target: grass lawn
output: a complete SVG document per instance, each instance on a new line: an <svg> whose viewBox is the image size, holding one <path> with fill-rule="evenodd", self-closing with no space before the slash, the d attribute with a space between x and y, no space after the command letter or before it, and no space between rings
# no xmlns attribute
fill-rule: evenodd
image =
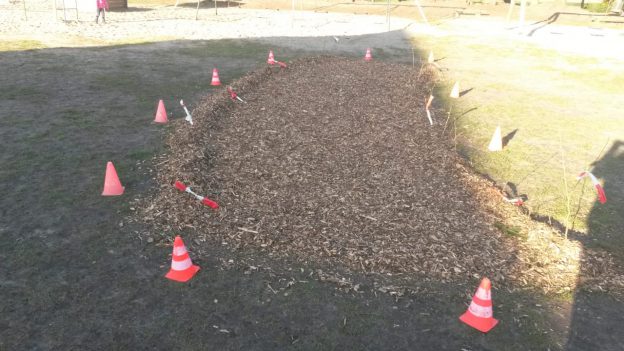
<svg viewBox="0 0 624 351"><path fill-rule="evenodd" d="M624 226L623 216L613 215L622 202L622 163L611 162L609 167L600 167L600 161L612 148L624 139L624 124L618 97L624 84L624 66L621 61L571 55L516 41L497 41L461 36L447 37L416 37L417 47L433 50L440 65L449 69L445 74L445 84L437 88L438 97L444 99L446 106L453 106L452 115L457 118L458 127L459 151L468 158L476 170L491 177L500 184L513 183L520 194L526 194L529 199L527 206L533 213L558 221L572 229L598 236L614 234ZM601 209L595 208L596 194L589 181L576 182L575 177L579 172L593 168L596 161L596 176L604 181L609 200ZM502 152L492 153L486 149L497 125L501 127L503 136L514 133L506 148ZM454 81L460 81L461 90L470 90L456 102L446 98Z"/></svg>
<svg viewBox="0 0 624 351"><path fill-rule="evenodd" d="M0 42L0 55L8 73L0 78L1 137L10 152L0 153L0 185L2 210L0 256L6 264L0 282L8 297L0 308L6 318L0 321L0 350L15 344L27 348L65 348L86 344L107 349L146 347L171 349L188 342L187 350L208 348L275 349L288 344L293 349L367 348L378 349L445 342L450 348L493 349L593 349L604 340L621 346L618 333L607 328L620 325L623 306L606 298L598 303L579 301L578 295L558 297L495 291L495 315L503 322L487 337L458 323L457 316L464 312L475 287L466 281L458 286L430 286L430 291L400 299L380 293L340 293L308 277L308 273L286 272L284 276L299 282L288 295L271 292L265 285L277 279L270 270L250 276L241 269L221 270L220 260L230 258L218 250L197 260L204 275L187 287L169 285L161 276L167 269L169 248L145 243L138 246L136 229L118 219L130 210L127 201L149 190L151 174L145 165L159 152L169 127L152 124L157 101L164 98L171 120L185 116L177 103L182 97L192 110L204 95L216 90L209 86L212 66L218 65L223 84L265 63L268 45L244 40L186 41L140 44L158 39L148 38L106 43L101 47L44 49L44 43L34 40ZM438 120L452 104L454 116L459 116L459 149L478 170L502 184L510 182L530 198L526 205L535 213L585 231L594 244L617 254L624 246L624 240L618 235L624 227L623 192L624 157L619 146L624 140L624 127L619 106L624 75L622 61L573 56L513 41L460 37L415 37L414 46L424 52L432 49L445 71L445 85L439 86L435 99ZM106 160L113 160L127 191L122 199L100 198ZM596 176L604 180L609 202L597 205L595 193L588 181L576 184L575 175L596 161ZM487 153L487 144L497 124L505 135L517 130L503 153ZM444 98L456 79L468 93L456 102ZM520 229L501 223L500 229L510 236L521 236ZM304 53L281 48L285 60ZM574 298L569 310L551 309L551 305L568 304ZM375 58L391 58L392 53L379 51ZM575 221L566 217L569 202ZM576 339L576 348L561 343ZM169 336L170 330L180 330L176 338ZM569 194L565 196L564 167ZM89 46L99 43L76 39ZM225 334L214 326L234 331Z"/></svg>

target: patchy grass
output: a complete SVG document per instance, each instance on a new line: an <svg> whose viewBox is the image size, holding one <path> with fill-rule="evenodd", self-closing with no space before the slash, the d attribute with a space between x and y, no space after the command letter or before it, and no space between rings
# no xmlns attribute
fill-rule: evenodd
<svg viewBox="0 0 624 351"><path fill-rule="evenodd" d="M497 222L493 225L498 229L504 234L508 236L515 237L520 237L522 228L521 228L517 226L511 226L507 225L501 222ZM525 238L525 236L522 237Z"/></svg>
<svg viewBox="0 0 624 351"><path fill-rule="evenodd" d="M0 43L0 52L9 51L18 51L39 49L47 47L43 43L37 40L2 40Z"/></svg>
<svg viewBox="0 0 624 351"><path fill-rule="evenodd" d="M449 69L444 78L444 83L437 87L436 96L444 102L446 112L451 105L458 124L459 150L470 162L477 171L490 176L500 184L513 183L520 193L528 196L527 206L535 213L568 225L573 229L589 233L596 238L611 236L624 226L624 220L617 206L624 201L618 190L622 170L616 161L622 158L612 154L612 161L607 165L607 151L624 139L624 125L617 101L624 83L624 66L621 61L569 55L524 43L487 40L460 36L436 38L418 37L415 46L434 50L439 65ZM575 177L580 171L591 168L595 162L596 175L612 188L610 202L602 210L596 203L596 195L589 181L576 182ZM501 126L503 137L516 131L503 152L493 153L486 150L496 126ZM458 80L462 90L470 90L456 102L447 98L451 85ZM573 217L567 222L567 205L564 181L564 166ZM617 248L624 248L624 240L619 238Z"/></svg>
<svg viewBox="0 0 624 351"><path fill-rule="evenodd" d="M245 40L223 39L224 40L215 41L209 45L190 45L180 49L177 53L193 57L200 56L223 57L233 59L238 59L257 58L259 53L264 53L267 45L262 45L257 42L249 40Z"/></svg>
<svg viewBox="0 0 624 351"><path fill-rule="evenodd" d="M604 13L608 12L611 2L609 1L605 1L607 2L597 3L592 3L586 4L584 8L589 11L591 12L600 13Z"/></svg>

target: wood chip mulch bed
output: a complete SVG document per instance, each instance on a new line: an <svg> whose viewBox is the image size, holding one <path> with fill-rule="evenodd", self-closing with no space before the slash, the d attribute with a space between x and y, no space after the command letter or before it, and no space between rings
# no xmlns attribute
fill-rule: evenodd
<svg viewBox="0 0 624 351"><path fill-rule="evenodd" d="M424 104L435 81L433 72L403 65L330 57L315 57L292 62L287 69L268 68L253 72L233 83L234 90L248 103L232 102L224 91L207 96L193 112L194 127L178 120L169 139L167 157L157 165L159 190L142 204L141 219L155 225L151 240L170 241L174 234L182 234L196 255L209 246L224 245L233 249L250 249L264 251L274 256L339 265L367 273L404 274L423 280L449 281L486 276L497 282L508 280L534 284L538 280L556 290L575 284L575 266L559 255L545 266L559 267L544 278L532 268L544 253L538 250L528 259L521 253L518 239L509 237L496 228L500 216L482 203L489 198L492 206L512 206L502 202L500 191L465 167L442 131L446 116L443 111L434 111L435 126L430 126L424 112ZM219 210L213 211L171 186L177 179L220 204ZM567 250L560 241L557 251Z"/></svg>

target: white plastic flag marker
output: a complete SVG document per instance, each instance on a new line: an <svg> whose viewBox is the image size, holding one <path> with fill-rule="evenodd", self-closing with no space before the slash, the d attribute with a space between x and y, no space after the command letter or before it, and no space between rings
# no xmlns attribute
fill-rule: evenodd
<svg viewBox="0 0 624 351"><path fill-rule="evenodd" d="M217 203L209 199L199 195L193 192L189 186L187 186L179 181L175 181L175 187L179 190L185 192L186 192L192 195L201 202L205 205L212 208L212 209L216 209L219 207Z"/></svg>
<svg viewBox="0 0 624 351"><path fill-rule="evenodd" d="M579 180L586 176L590 178L593 184L596 189L599 199L600 203L602 204L606 203L607 200L606 195L602 186L598 180L592 173L588 171L584 171L577 176L577 180Z"/></svg>
<svg viewBox="0 0 624 351"><path fill-rule="evenodd" d="M433 51L430 51L429 55L427 59L427 63L441 70L441 68L435 61Z"/></svg>
<svg viewBox="0 0 624 351"><path fill-rule="evenodd" d="M502 140L501 129L498 125L493 135L489 145L488 148L489 151L502 151L503 149Z"/></svg>
<svg viewBox="0 0 624 351"><path fill-rule="evenodd" d="M430 125L433 125L432 118L430 110L430 108L432 101L434 98L434 96L432 95L430 95L426 103L426 112L428 119L430 123Z"/></svg>
<svg viewBox="0 0 624 351"><path fill-rule="evenodd" d="M186 114L185 120L189 122L192 126L193 124L193 122L192 117L190 113L184 103L183 100L180 100L180 104L183 108Z"/></svg>
<svg viewBox="0 0 624 351"><path fill-rule="evenodd" d="M523 206L524 202L523 201L521 198L512 198L510 199L504 196L503 195L503 199L507 202L512 204L516 206Z"/></svg>
<svg viewBox="0 0 624 351"><path fill-rule="evenodd" d="M450 95L449 93L449 97L454 98L456 99L460 97L460 89L459 82L457 82L453 85Z"/></svg>
<svg viewBox="0 0 624 351"><path fill-rule="evenodd" d="M426 61L430 64L433 64L435 62L433 53L431 50L428 57L428 61Z"/></svg>

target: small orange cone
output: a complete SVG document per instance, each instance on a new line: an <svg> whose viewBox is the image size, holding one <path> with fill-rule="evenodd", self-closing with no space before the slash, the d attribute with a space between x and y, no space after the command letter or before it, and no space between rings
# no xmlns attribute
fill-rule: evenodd
<svg viewBox="0 0 624 351"><path fill-rule="evenodd" d="M451 92L449 96L452 98L459 98L460 91L459 82L456 82L452 88Z"/></svg>
<svg viewBox="0 0 624 351"><path fill-rule="evenodd" d="M169 279L180 282L185 282L189 280L199 271L200 267L192 264L192 262L185 246L180 236L176 236L174 242L172 257L171 270L164 276Z"/></svg>
<svg viewBox="0 0 624 351"><path fill-rule="evenodd" d="M274 55L272 50L270 50L269 53L268 57L267 62L269 65L274 65L276 62L274 58Z"/></svg>
<svg viewBox="0 0 624 351"><path fill-rule="evenodd" d="M215 67L213 70L211 85L214 86L220 86L221 84L218 73L218 71Z"/></svg>
<svg viewBox="0 0 624 351"><path fill-rule="evenodd" d="M119 179L115 168L112 162L108 160L105 177L104 188L101 196L116 196L124 194L124 188L121 184Z"/></svg>
<svg viewBox="0 0 624 351"><path fill-rule="evenodd" d="M477 290L467 311L459 317L460 320L470 326L484 333L489 332L499 321L493 318L493 310L491 296L491 281L487 278L483 278L480 285Z"/></svg>
<svg viewBox="0 0 624 351"><path fill-rule="evenodd" d="M367 48L366 53L364 59L364 60L368 62L368 61L372 61L372 57L371 50L370 48Z"/></svg>
<svg viewBox="0 0 624 351"><path fill-rule="evenodd" d="M503 148L502 143L501 129L498 125L493 135L487 150L494 151L502 151Z"/></svg>
<svg viewBox="0 0 624 351"><path fill-rule="evenodd" d="M166 111L163 100L161 99L158 104L156 113L154 121L156 123L167 123L168 120Z"/></svg>

